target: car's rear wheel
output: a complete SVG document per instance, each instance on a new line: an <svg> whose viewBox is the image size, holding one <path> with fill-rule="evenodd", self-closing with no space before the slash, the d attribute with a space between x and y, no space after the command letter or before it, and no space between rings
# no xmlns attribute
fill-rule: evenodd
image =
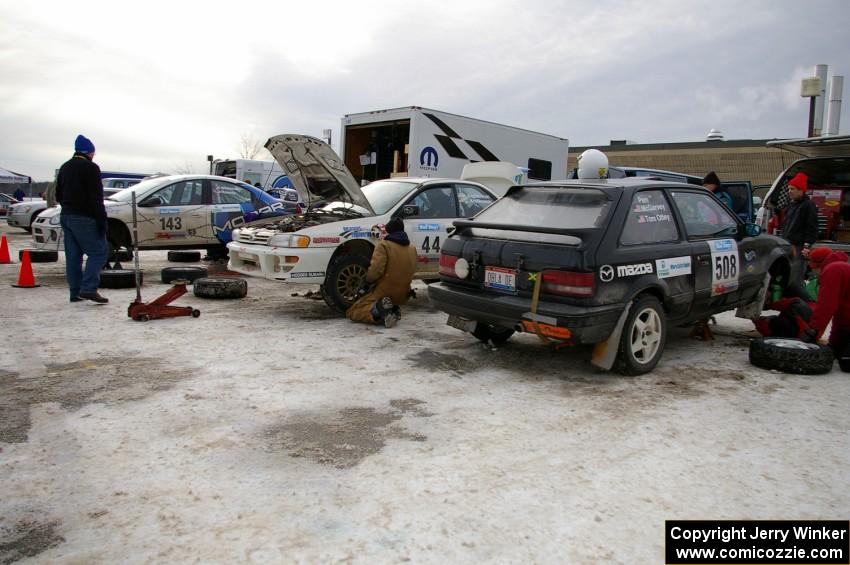
<svg viewBox="0 0 850 565"><path fill-rule="evenodd" d="M330 264L321 290L322 296L329 307L343 314L356 300L358 292L365 280L366 273L369 267L370 259L362 255L355 254L337 256Z"/></svg>
<svg viewBox="0 0 850 565"><path fill-rule="evenodd" d="M797 339L768 337L751 340L749 348L749 359L752 364L761 368L795 374L822 374L831 371L833 364L834 356L832 350L828 347L813 343L807 343Z"/></svg>
<svg viewBox="0 0 850 565"><path fill-rule="evenodd" d="M114 223L110 223L108 227L107 237L108 251L108 261L113 262L129 261L133 259L133 252L129 237L124 227Z"/></svg>
<svg viewBox="0 0 850 565"><path fill-rule="evenodd" d="M616 370L622 374L629 375L639 375L652 371L659 361L664 349L666 338L666 315L658 299L650 295L642 295L633 302L631 310L623 328L620 340Z"/></svg>
<svg viewBox="0 0 850 565"><path fill-rule="evenodd" d="M490 342L495 346L502 346L514 333L515 330L478 322L476 325L475 329L471 332L474 337L485 343Z"/></svg>

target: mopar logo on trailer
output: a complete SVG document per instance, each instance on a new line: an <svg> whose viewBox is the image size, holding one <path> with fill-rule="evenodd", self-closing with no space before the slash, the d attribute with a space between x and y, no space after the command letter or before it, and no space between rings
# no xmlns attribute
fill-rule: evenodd
<svg viewBox="0 0 850 565"><path fill-rule="evenodd" d="M422 169L436 171L438 166L438 153L433 147L427 146L420 152L420 165Z"/></svg>

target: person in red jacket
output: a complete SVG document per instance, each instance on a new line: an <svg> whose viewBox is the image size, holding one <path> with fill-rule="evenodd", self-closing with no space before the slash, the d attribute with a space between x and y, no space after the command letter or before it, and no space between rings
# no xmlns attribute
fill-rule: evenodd
<svg viewBox="0 0 850 565"><path fill-rule="evenodd" d="M840 252L835 252L828 248L817 248L810 253L809 265L819 278L818 298L809 321L808 341L814 341L820 338L831 321L832 327L828 342L837 358L847 357L850 352L850 267L847 254ZM841 369L846 370L844 362Z"/></svg>

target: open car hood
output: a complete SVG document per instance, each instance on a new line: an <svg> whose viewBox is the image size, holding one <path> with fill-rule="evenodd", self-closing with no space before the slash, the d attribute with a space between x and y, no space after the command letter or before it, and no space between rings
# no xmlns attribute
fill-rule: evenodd
<svg viewBox="0 0 850 565"><path fill-rule="evenodd" d="M846 135L840 136L816 137L767 141L766 146L782 149L808 157L823 157L850 156L850 136Z"/></svg>
<svg viewBox="0 0 850 565"><path fill-rule="evenodd" d="M280 166L287 174L302 200L310 205L321 201L325 202L336 201L349 202L367 209L374 214L373 210L358 184L340 158L331 147L319 139L304 135L294 134L282 134L270 138L265 145Z"/></svg>

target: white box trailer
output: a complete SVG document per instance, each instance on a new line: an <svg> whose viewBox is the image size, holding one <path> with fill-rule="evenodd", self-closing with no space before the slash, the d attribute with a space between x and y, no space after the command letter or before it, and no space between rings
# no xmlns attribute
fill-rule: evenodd
<svg viewBox="0 0 850 565"><path fill-rule="evenodd" d="M275 161L243 159L235 159L215 162L214 174L238 180L255 186L259 184L263 190L268 191L275 188L289 188L293 186L286 174Z"/></svg>
<svg viewBox="0 0 850 565"><path fill-rule="evenodd" d="M358 181L372 181L398 176L459 178L465 164L486 161L507 161L527 170L528 180L554 180L566 178L568 139L425 108L412 106L344 115L341 126L340 156Z"/></svg>

